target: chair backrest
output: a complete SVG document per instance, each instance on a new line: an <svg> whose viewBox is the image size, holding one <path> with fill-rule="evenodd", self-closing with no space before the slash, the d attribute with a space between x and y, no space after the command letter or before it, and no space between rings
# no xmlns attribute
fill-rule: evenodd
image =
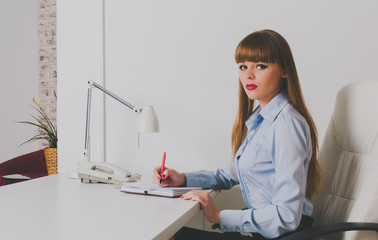
<svg viewBox="0 0 378 240"><path fill-rule="evenodd" d="M33 178L31 179L49 175L48 174L46 163L45 155L44 153L44 149L36 151L30 153L19 156L6 161L0 164L0 186L6 185L22 181L24 181L19 179L6 179L2 177L10 174L19 174Z"/></svg>
<svg viewBox="0 0 378 240"><path fill-rule="evenodd" d="M314 212L315 226L327 225L332 223L345 222L378 222L378 212L377 208L378 200L378 90L378 81L362 81L347 85L340 90L337 96L334 111L329 125L320 151L319 158L323 173L323 183L321 191L319 195L314 202ZM358 232L347 232L345 235L333 236L329 239L378 239L378 233L369 231L362 231Z"/></svg>

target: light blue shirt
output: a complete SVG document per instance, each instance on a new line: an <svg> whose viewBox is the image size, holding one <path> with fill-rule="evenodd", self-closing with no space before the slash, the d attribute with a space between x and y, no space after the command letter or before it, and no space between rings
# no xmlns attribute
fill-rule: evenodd
<svg viewBox="0 0 378 240"><path fill-rule="evenodd" d="M228 189L236 184L240 184L243 197L248 210L222 210L220 214L220 225L222 231L257 232L268 238L274 238L289 231L294 231L299 225L302 215L311 216L313 207L311 203L305 198L308 167L312 152L309 126L303 116L298 113L283 93L279 93L261 110L259 105L245 123L248 129L247 135L237 152L234 161L227 166L214 172L208 171L202 171L186 173L187 186L200 186L204 188Z"/></svg>

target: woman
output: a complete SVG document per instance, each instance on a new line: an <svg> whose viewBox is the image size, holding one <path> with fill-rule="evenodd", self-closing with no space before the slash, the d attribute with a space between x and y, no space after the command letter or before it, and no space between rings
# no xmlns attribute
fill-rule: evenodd
<svg viewBox="0 0 378 240"><path fill-rule="evenodd" d="M199 201L207 219L213 223L219 223L222 232L252 232L252 239L276 238L285 236L301 228L311 227L312 221L311 217L313 207L310 200L318 190L320 184L321 172L317 160L318 147L316 127L312 118L304 102L293 57L289 45L281 35L271 30L261 30L253 33L244 38L239 44L236 50L235 57L236 62L239 66L239 108L232 132L232 145L234 157L233 161L227 166L214 172L206 171L201 171L189 173L180 173L173 169L166 168L164 172L160 175L158 166L154 171L154 182L158 184L162 178L161 186L199 186L203 188L228 189L236 184L240 184L244 200L248 208L244 210L221 210L217 209L208 193L204 191L191 191L180 197L184 200ZM243 235L212 233L192 229L184 228L176 234L175 239L188 239L196 237L206 239L245 239ZM254 110L254 100L260 103Z"/></svg>

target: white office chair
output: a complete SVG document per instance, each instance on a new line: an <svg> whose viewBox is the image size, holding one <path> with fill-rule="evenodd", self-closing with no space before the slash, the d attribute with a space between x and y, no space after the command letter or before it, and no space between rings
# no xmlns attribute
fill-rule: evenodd
<svg viewBox="0 0 378 240"><path fill-rule="evenodd" d="M322 236L322 239L343 239L347 240L358 239L378 240L378 112L378 81L362 81L347 85L338 92L334 111L323 143L320 151L319 158L323 173L323 185L319 195L314 202L314 228L293 234L284 240L301 239L310 239L317 236ZM373 230L371 231L353 231L355 230Z"/></svg>

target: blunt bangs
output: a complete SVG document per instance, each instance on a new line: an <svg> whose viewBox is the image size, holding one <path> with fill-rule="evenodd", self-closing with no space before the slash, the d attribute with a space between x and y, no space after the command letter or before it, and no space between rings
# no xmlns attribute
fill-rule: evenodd
<svg viewBox="0 0 378 240"><path fill-rule="evenodd" d="M257 62L263 62L272 63L279 62L279 55L278 51L277 46L274 42L273 38L267 33L262 31L260 31L251 34L244 38L239 44L236 50L235 55L235 59L236 63L241 63L246 61Z"/></svg>

